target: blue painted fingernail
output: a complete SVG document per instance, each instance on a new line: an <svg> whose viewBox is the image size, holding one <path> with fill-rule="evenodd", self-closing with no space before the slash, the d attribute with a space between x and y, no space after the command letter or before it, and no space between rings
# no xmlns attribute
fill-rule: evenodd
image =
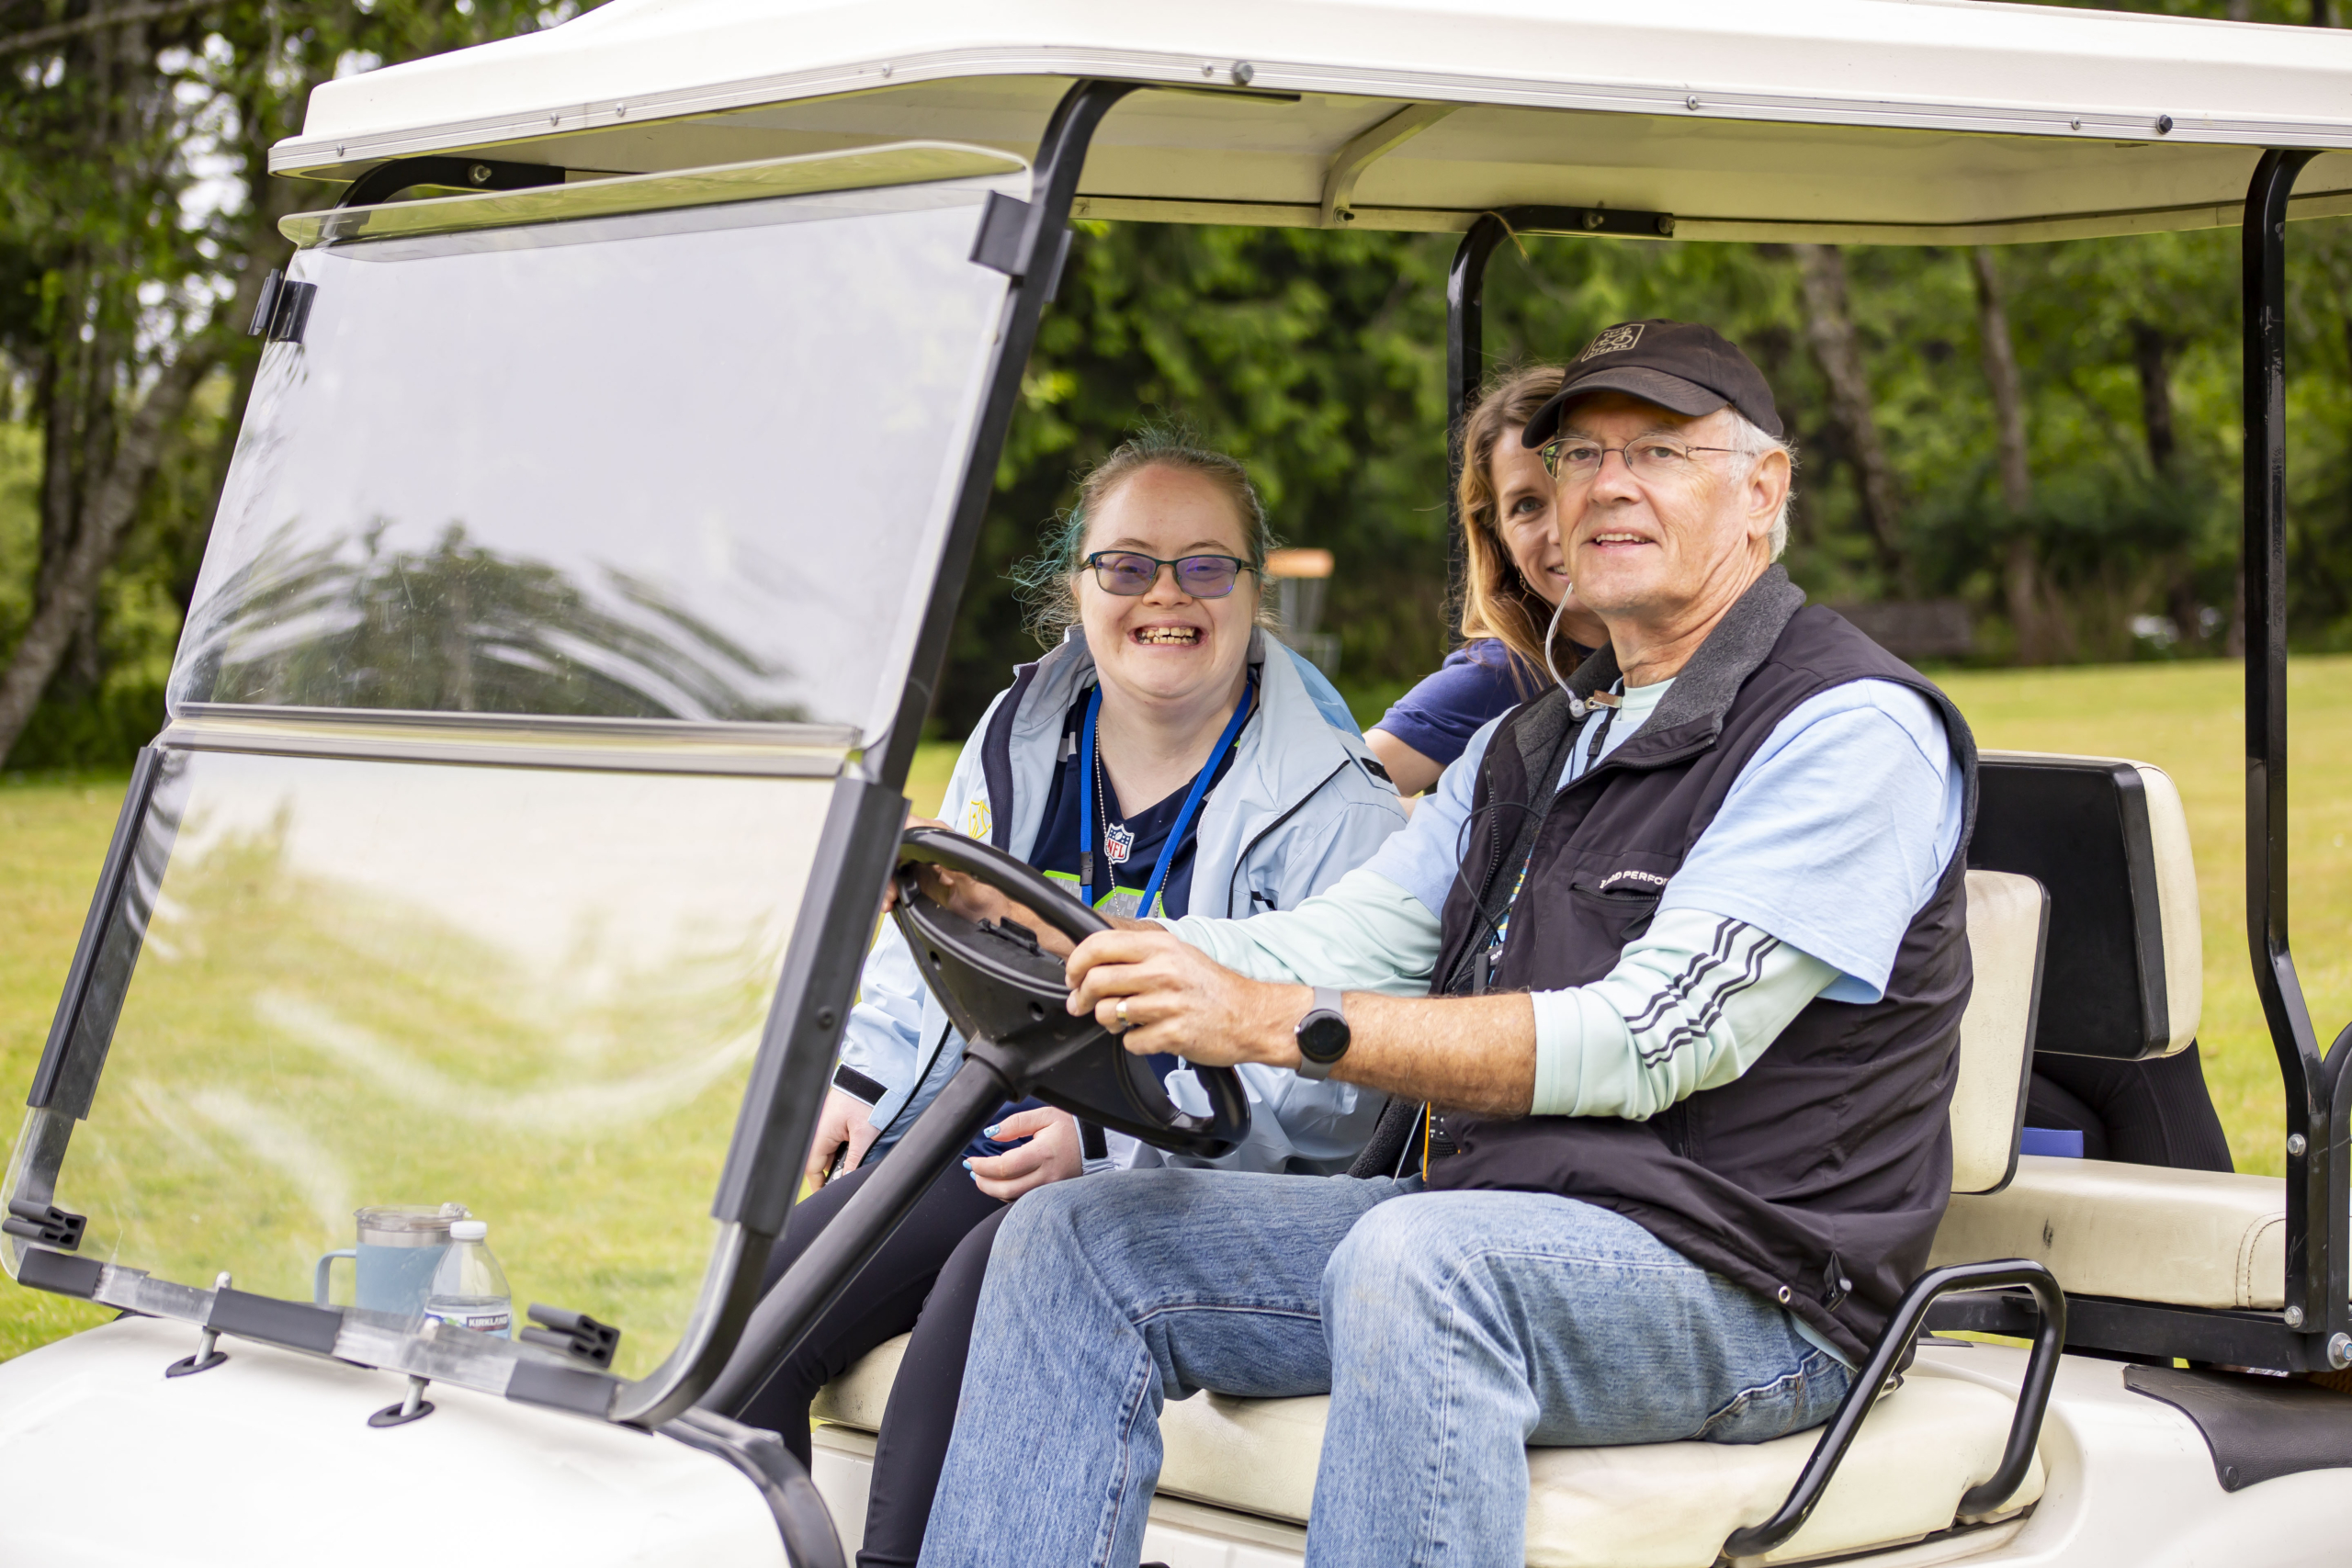
<svg viewBox="0 0 2352 1568"><path fill-rule="evenodd" d="M972 1162L968 1157L961 1161L961 1165L968 1171L972 1168Z"/></svg>
<svg viewBox="0 0 2352 1568"><path fill-rule="evenodd" d="M999 1130L1001 1123L990 1125L984 1129L984 1135L991 1139L997 1139L1000 1134Z"/></svg>

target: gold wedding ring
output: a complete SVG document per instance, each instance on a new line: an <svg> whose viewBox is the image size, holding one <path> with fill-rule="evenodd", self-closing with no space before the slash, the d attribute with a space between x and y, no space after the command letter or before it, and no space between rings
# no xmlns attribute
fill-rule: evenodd
<svg viewBox="0 0 2352 1568"><path fill-rule="evenodd" d="M1127 998L1122 998L1117 1003L1114 1012L1119 1032L1125 1033L1131 1026L1127 1011Z"/></svg>

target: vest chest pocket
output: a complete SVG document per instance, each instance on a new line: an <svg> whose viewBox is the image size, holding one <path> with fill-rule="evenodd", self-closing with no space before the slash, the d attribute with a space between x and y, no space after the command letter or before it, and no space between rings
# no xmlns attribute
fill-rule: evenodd
<svg viewBox="0 0 2352 1568"><path fill-rule="evenodd" d="M1588 881L1571 883L1571 898L1577 910L1579 924L1598 921L1600 931L1616 951L1643 935L1654 919L1664 888L1620 882L1605 888Z"/></svg>

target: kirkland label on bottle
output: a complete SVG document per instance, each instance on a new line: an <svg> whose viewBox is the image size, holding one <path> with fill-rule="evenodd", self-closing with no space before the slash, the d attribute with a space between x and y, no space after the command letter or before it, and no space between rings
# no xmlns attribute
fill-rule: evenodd
<svg viewBox="0 0 2352 1568"><path fill-rule="evenodd" d="M443 1323L492 1336L506 1337L512 1326L511 1304L503 1302L476 1305L438 1304L429 1305L425 1315L428 1321Z"/></svg>

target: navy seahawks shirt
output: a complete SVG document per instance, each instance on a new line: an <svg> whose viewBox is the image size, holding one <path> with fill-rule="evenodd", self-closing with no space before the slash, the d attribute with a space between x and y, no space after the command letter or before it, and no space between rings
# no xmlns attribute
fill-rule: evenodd
<svg viewBox="0 0 2352 1568"><path fill-rule="evenodd" d="M1156 907L1148 912L1138 907L1160 858L1193 780L1131 816L1125 814L1106 769L1098 775L1100 789L1096 804L1094 907L1120 915L1181 917L1188 912L1199 820L1206 807L1206 795L1174 857ZM1067 715L1059 749L1060 761L1048 792L1039 834L1029 857L1031 863L1078 897L1080 892L1081 782L1092 763L1081 742L1087 702L1082 695ZM1212 793L1231 768L1238 746L1227 748L1209 785ZM1106 841L1105 819L1112 830Z"/></svg>

